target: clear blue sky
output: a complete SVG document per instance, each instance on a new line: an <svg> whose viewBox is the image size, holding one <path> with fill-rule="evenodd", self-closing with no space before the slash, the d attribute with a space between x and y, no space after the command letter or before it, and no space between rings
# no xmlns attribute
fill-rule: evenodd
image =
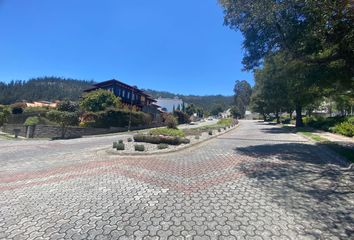
<svg viewBox="0 0 354 240"><path fill-rule="evenodd" d="M142 88L148 88L186 94L218 94L231 95L235 79L244 79L253 84L253 77L251 72L242 72L242 35L223 25L223 12L216 0L181 0L175 1L161 0L26 0L0 0L0 81L21 80L42 76L55 76L100 81L115 78Z"/></svg>

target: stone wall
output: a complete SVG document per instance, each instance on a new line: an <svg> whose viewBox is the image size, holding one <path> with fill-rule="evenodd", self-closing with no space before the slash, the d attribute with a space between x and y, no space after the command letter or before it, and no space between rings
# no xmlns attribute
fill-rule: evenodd
<svg viewBox="0 0 354 240"><path fill-rule="evenodd" d="M44 138L56 138L61 137L61 128L57 126L49 125L39 125L28 127L26 127L21 124L4 124L1 130L5 133L14 134L14 129L20 129L19 136L25 137ZM113 133L128 131L128 127L114 128L94 128L72 127L67 128L66 137L68 138L72 138L90 135L95 135ZM132 127L131 130L135 130L144 129L163 126L160 124L152 124L154 125L144 126Z"/></svg>

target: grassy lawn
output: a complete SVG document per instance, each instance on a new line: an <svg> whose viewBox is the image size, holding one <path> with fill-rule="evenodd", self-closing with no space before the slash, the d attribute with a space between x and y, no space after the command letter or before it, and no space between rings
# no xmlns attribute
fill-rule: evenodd
<svg viewBox="0 0 354 240"><path fill-rule="evenodd" d="M341 156L351 162L354 162L354 150L348 147L343 146L334 142L332 142L327 139L320 136L316 134L308 128L300 128L295 130L296 133L299 133L311 139L317 143L317 144L326 146L327 147ZM290 127L285 127L288 128Z"/></svg>
<svg viewBox="0 0 354 240"><path fill-rule="evenodd" d="M163 127L165 128L160 128L152 129L150 132L150 134L154 135L158 135L173 136L184 137L185 135L184 131L179 129L174 129Z"/></svg>

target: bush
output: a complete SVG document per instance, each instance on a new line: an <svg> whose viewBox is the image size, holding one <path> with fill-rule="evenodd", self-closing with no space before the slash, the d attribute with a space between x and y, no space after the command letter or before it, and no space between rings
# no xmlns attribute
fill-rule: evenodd
<svg viewBox="0 0 354 240"><path fill-rule="evenodd" d="M224 128L225 132L227 129L225 126Z"/></svg>
<svg viewBox="0 0 354 240"><path fill-rule="evenodd" d="M345 136L352 137L354 136L354 124L348 121L335 125L335 127L331 128L332 131L336 133L341 134Z"/></svg>
<svg viewBox="0 0 354 240"><path fill-rule="evenodd" d="M209 130L208 133L209 135L213 135L213 131L211 130Z"/></svg>
<svg viewBox="0 0 354 240"><path fill-rule="evenodd" d="M117 150L124 150L125 148L125 147L124 143L118 143L116 147Z"/></svg>
<svg viewBox="0 0 354 240"><path fill-rule="evenodd" d="M200 138L199 134L198 136L197 134L195 137L196 140L199 140Z"/></svg>
<svg viewBox="0 0 354 240"><path fill-rule="evenodd" d="M117 148L118 142L113 142L113 148Z"/></svg>
<svg viewBox="0 0 354 240"><path fill-rule="evenodd" d="M162 149L167 149L169 147L168 144L167 144L162 143L158 144L157 148L161 150Z"/></svg>
<svg viewBox="0 0 354 240"><path fill-rule="evenodd" d="M118 140L118 143L123 143L123 140Z"/></svg>
<svg viewBox="0 0 354 240"><path fill-rule="evenodd" d="M142 145L135 145L134 147L135 151L145 151L145 146L141 144Z"/></svg>
<svg viewBox="0 0 354 240"><path fill-rule="evenodd" d="M96 112L106 110L106 109L111 107L116 108L116 107L120 108L122 104L121 103L120 99L111 92L103 89L100 89L84 94L80 102L80 107L84 110L90 112Z"/></svg>
<svg viewBox="0 0 354 240"><path fill-rule="evenodd" d="M223 126L227 126L233 124L233 119L229 118L222 118L224 119L220 119L217 123L219 125Z"/></svg>
<svg viewBox="0 0 354 240"><path fill-rule="evenodd" d="M218 130L219 134L221 131L220 127Z"/></svg>
<svg viewBox="0 0 354 240"><path fill-rule="evenodd" d="M177 127L177 123L178 125L177 119L173 116L169 114L166 116L165 117L164 121L167 127L168 128L172 129L176 129Z"/></svg>
<svg viewBox="0 0 354 240"><path fill-rule="evenodd" d="M170 128L157 128L159 129L154 129L150 131L150 134L155 135L174 136L184 137L185 133L182 130Z"/></svg>
<svg viewBox="0 0 354 240"><path fill-rule="evenodd" d="M69 100L65 100L61 101L58 105L57 110L62 111L75 112L79 111L79 104L75 102L73 102Z"/></svg>
<svg viewBox="0 0 354 240"><path fill-rule="evenodd" d="M40 121L39 117L35 116L31 117L28 117L25 122L24 125L27 126L32 126L37 125L41 122Z"/></svg>
<svg viewBox="0 0 354 240"><path fill-rule="evenodd" d="M187 114L179 110L175 110L177 111L173 111L175 112L173 113L176 118L177 118L178 124L181 124L190 123L190 116Z"/></svg>
<svg viewBox="0 0 354 240"><path fill-rule="evenodd" d="M127 138L127 142L132 142L132 138L128 137L130 138Z"/></svg>
<svg viewBox="0 0 354 240"><path fill-rule="evenodd" d="M138 134L134 136L134 141L137 142L144 142L156 144L164 143L172 145L178 145L184 143L189 143L190 141L189 139L177 137L175 136L168 136L150 135Z"/></svg>
<svg viewBox="0 0 354 240"><path fill-rule="evenodd" d="M25 103L19 102L17 103L15 103L11 105L11 110L12 114L22 114L27 105Z"/></svg>
<svg viewBox="0 0 354 240"><path fill-rule="evenodd" d="M108 109L108 110L95 113L88 113L84 114L91 127L101 128L118 127L125 127L129 125L129 117L130 113L128 110L112 109ZM131 112L131 127L142 125L149 125L152 119L150 115L142 112ZM83 121L86 122L86 120Z"/></svg>

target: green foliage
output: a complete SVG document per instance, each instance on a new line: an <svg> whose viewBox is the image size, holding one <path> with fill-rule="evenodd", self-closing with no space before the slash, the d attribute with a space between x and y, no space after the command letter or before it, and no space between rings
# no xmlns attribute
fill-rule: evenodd
<svg viewBox="0 0 354 240"><path fill-rule="evenodd" d="M158 144L157 148L161 150L164 149L166 149L170 146L167 144L162 143Z"/></svg>
<svg viewBox="0 0 354 240"><path fill-rule="evenodd" d="M211 130L209 130L208 133L208 135L213 135L213 131Z"/></svg>
<svg viewBox="0 0 354 240"><path fill-rule="evenodd" d="M118 142L113 142L113 148L117 148Z"/></svg>
<svg viewBox="0 0 354 240"><path fill-rule="evenodd" d="M163 117L165 125L166 123L167 128L174 129L176 129L178 124L177 120L173 115L169 114L164 114Z"/></svg>
<svg viewBox="0 0 354 240"><path fill-rule="evenodd" d="M221 127L228 126L233 124L233 119L229 118L225 118L218 120L217 124Z"/></svg>
<svg viewBox="0 0 354 240"><path fill-rule="evenodd" d="M0 103L5 104L11 104L24 99L28 101L44 100L49 101L59 100L67 98L71 100L78 100L83 91L91 86L94 82L90 81L86 81L60 78L56 77L43 77L41 78L31 79L27 81L12 81L8 83L4 83L0 82Z"/></svg>
<svg viewBox="0 0 354 240"><path fill-rule="evenodd" d="M52 110L48 112L46 116L50 120L57 123L61 128L61 138L65 138L65 136L68 126L74 126L78 125L79 121L79 114L76 112L70 112L54 110Z"/></svg>
<svg viewBox="0 0 354 240"><path fill-rule="evenodd" d="M190 123L190 116L187 114L179 110L175 110L173 113L176 118L178 122L178 124L181 124Z"/></svg>
<svg viewBox="0 0 354 240"><path fill-rule="evenodd" d="M130 138L127 138L127 142L132 142L132 138L128 137Z"/></svg>
<svg viewBox="0 0 354 240"><path fill-rule="evenodd" d="M199 117L202 117L204 113L209 112L211 112L215 105L210 103L221 104L225 109L227 108L232 104L233 100L233 96L212 95L208 96L186 95L174 94L169 92L152 90L151 89L147 89L143 91L145 91L150 95L154 97L155 98L161 97L166 98L172 98L177 97L181 99L189 105L186 108L186 112L188 115L192 115L190 111L188 111L188 108L192 103L195 108L196 111L193 111L193 113L197 112Z"/></svg>
<svg viewBox="0 0 354 240"><path fill-rule="evenodd" d="M173 136L184 137L185 135L185 134L182 130L178 129L168 128L158 128L150 131L151 136L152 135L156 135Z"/></svg>
<svg viewBox="0 0 354 240"><path fill-rule="evenodd" d="M125 148L125 147L124 143L117 143L116 148L118 151L124 150Z"/></svg>
<svg viewBox="0 0 354 240"><path fill-rule="evenodd" d="M124 127L128 126L129 122L129 117L130 113L128 110L120 109L107 109L106 111L102 111L93 113L87 113L83 115L84 122L87 122L87 126L95 127L99 128L120 127ZM151 116L142 112L131 112L131 126L148 125L151 123Z"/></svg>
<svg viewBox="0 0 354 240"><path fill-rule="evenodd" d="M49 112L47 111L51 110L50 108L46 107L28 107L24 109L24 113L37 113L39 114Z"/></svg>
<svg viewBox="0 0 354 240"><path fill-rule="evenodd" d="M21 102L18 102L11 105L11 110L12 114L22 114L25 108L26 108L26 104Z"/></svg>
<svg viewBox="0 0 354 240"><path fill-rule="evenodd" d="M1 126L5 123L7 122L8 118L8 117L11 113L9 108L8 106L0 105L0 126Z"/></svg>
<svg viewBox="0 0 354 240"><path fill-rule="evenodd" d="M35 116L31 117L28 117L25 122L24 125L27 126L32 126L37 125L41 122L40 121L39 117Z"/></svg>
<svg viewBox="0 0 354 240"><path fill-rule="evenodd" d="M165 143L165 144L176 145L185 144L190 142L190 140L186 138L184 138L173 136L168 136L150 135L138 134L134 136L134 141L137 142L144 142L156 144Z"/></svg>
<svg viewBox="0 0 354 240"><path fill-rule="evenodd" d="M142 145L138 144L136 145L134 145L135 152L136 151L145 151L145 146L141 144Z"/></svg>
<svg viewBox="0 0 354 240"><path fill-rule="evenodd" d="M84 94L80 102L80 107L84 110L90 112L96 112L105 110L108 108L121 108L122 106L119 98L115 96L112 92L106 90L100 89Z"/></svg>
<svg viewBox="0 0 354 240"><path fill-rule="evenodd" d="M344 135L344 136L353 137L354 135L354 124L348 121L346 121L339 124L335 125L335 127L331 129L333 132Z"/></svg>
<svg viewBox="0 0 354 240"><path fill-rule="evenodd" d="M252 93L252 89L250 85L247 81L243 80L242 81L238 80L237 80L234 87L234 101L235 109L234 107L233 115L242 118L244 117L246 110L250 102L250 98Z"/></svg>
<svg viewBox="0 0 354 240"><path fill-rule="evenodd" d="M197 134L195 137L196 140L199 140L200 138L199 134L198 136Z"/></svg>
<svg viewBox="0 0 354 240"><path fill-rule="evenodd" d="M58 104L57 110L62 111L75 112L79 111L79 104L75 102L71 101L67 99L66 99L62 101Z"/></svg>
<svg viewBox="0 0 354 240"><path fill-rule="evenodd" d="M216 116L223 112L225 110L225 106L222 104L220 104L216 103L218 104L213 104L211 109L210 113L212 116Z"/></svg>
<svg viewBox="0 0 354 240"><path fill-rule="evenodd" d="M119 139L121 140L118 140L118 143L123 143L123 140Z"/></svg>

